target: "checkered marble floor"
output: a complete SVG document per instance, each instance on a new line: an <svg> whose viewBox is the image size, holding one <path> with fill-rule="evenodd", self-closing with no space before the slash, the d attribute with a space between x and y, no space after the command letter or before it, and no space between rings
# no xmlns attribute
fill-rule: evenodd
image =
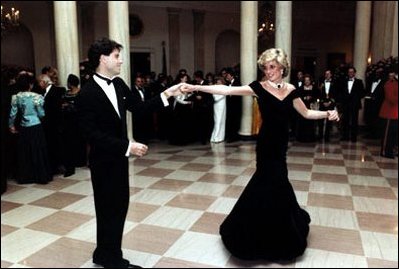
<svg viewBox="0 0 399 269"><path fill-rule="evenodd" d="M379 157L379 141L366 140L357 143L335 142L324 145L319 143L303 144L292 142L288 152L289 177L301 206L307 209L312 219L307 250L303 256L285 264L276 264L263 261L245 262L233 258L224 247L218 234L219 225L232 208L241 192L255 170L255 142L242 142L201 146L176 147L160 143L150 144L149 154L141 158L131 158L130 163L130 179L131 189L130 206L124 231L123 250L125 258L144 267L322 267L398 267L398 159L393 160ZM18 185L11 181L8 190L1 198L1 267L96 267L90 259L95 245L95 217L89 169L78 169L76 174L68 178L59 177L47 185Z"/></svg>

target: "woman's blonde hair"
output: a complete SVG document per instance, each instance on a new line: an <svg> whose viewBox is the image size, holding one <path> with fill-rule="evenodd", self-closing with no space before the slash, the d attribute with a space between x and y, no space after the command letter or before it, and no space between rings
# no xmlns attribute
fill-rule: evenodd
<svg viewBox="0 0 399 269"><path fill-rule="evenodd" d="M283 78L287 76L289 72L289 68L290 68L287 56L285 52L282 49L278 48L272 48L263 52L260 56L257 62L260 69L263 70L266 63L267 62L275 60L275 61L283 67L283 72L282 76Z"/></svg>

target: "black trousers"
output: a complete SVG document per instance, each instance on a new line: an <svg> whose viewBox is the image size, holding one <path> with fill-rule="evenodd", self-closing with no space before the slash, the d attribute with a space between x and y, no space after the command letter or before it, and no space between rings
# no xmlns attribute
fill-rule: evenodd
<svg viewBox="0 0 399 269"><path fill-rule="evenodd" d="M122 259L122 252L121 248L124 225L128 209L130 193L129 190L128 163L128 158L115 160L110 162L98 162L91 160L90 163L91 176L94 194L94 198L97 224L97 246L93 255L93 260L108 263L117 262Z"/></svg>
<svg viewBox="0 0 399 269"><path fill-rule="evenodd" d="M385 156L392 157L394 157L394 148L397 147L398 143L398 120L390 119L384 119L385 123L385 127L381 145L381 154Z"/></svg>
<svg viewBox="0 0 399 269"><path fill-rule="evenodd" d="M357 141L358 129L358 119L359 109L355 107L351 106L347 106L343 109L342 122L342 138L345 139L349 139L349 138L353 141Z"/></svg>

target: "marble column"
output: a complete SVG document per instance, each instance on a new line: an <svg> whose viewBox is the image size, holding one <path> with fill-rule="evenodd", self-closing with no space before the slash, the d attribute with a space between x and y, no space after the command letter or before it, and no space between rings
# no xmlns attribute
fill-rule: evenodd
<svg viewBox="0 0 399 269"><path fill-rule="evenodd" d="M372 1L357 1L356 12L355 34L354 41L355 41L354 46L353 52L354 56L353 64L357 71L356 73L356 77L362 79L364 87L366 84L366 77L365 73L367 68L367 60L369 52L370 30L371 13ZM364 110L360 108L358 121L359 125L364 125ZM364 103L364 98L361 102ZM364 107L364 105L361 106Z"/></svg>
<svg viewBox="0 0 399 269"><path fill-rule="evenodd" d="M386 1L385 16L384 15L385 23L385 30L384 32L385 34L383 42L384 44L383 58L387 58L391 56L393 42L394 28L394 24L393 26L394 20L394 16L398 14L394 14L395 9L395 5L397 5L397 1Z"/></svg>
<svg viewBox="0 0 399 269"><path fill-rule="evenodd" d="M398 1L395 1L394 15L393 24L393 31L392 46L391 56L396 57L398 56Z"/></svg>
<svg viewBox="0 0 399 269"><path fill-rule="evenodd" d="M181 68L180 63L180 9L172 8L167 8L168 15L169 47L169 75L175 76L180 68Z"/></svg>
<svg viewBox="0 0 399 269"><path fill-rule="evenodd" d="M276 28L275 43L275 47L283 49L286 53L290 63L290 59L292 59L292 54L291 50L292 44L292 1L276 1ZM288 82L290 76L289 74L284 80Z"/></svg>
<svg viewBox="0 0 399 269"><path fill-rule="evenodd" d="M121 51L121 56L123 63L121 67L121 71L120 76L130 88L131 86L131 77L130 54L130 47L129 24L129 8L128 1L108 1L108 10L109 32L109 38L115 41L123 46L123 49ZM127 113L127 123L128 135L129 139L132 139L132 120L131 113Z"/></svg>
<svg viewBox="0 0 399 269"><path fill-rule="evenodd" d="M78 38L77 15L76 1L54 1L55 40L56 48L57 66L60 86L67 87L67 77L71 73L79 77L79 58Z"/></svg>
<svg viewBox="0 0 399 269"><path fill-rule="evenodd" d="M204 22L205 12L203 11L193 10L194 36L194 71L199 70L206 71L204 70L205 64L204 65L205 60L204 57L205 53L204 48L204 35L205 31L204 26L205 28Z"/></svg>
<svg viewBox="0 0 399 269"><path fill-rule="evenodd" d="M377 62L383 58L383 42L382 42L384 34L385 28L384 30L382 26L383 24L383 14L382 16L384 5L384 1L373 1L373 20L372 25L371 48L371 59L372 63L376 63Z"/></svg>
<svg viewBox="0 0 399 269"><path fill-rule="evenodd" d="M257 76L257 35L258 13L258 1L241 1L241 51L240 55L241 69L241 81L243 85L248 84L255 80ZM252 134L253 96L244 96L242 109L241 126L239 132L240 136L251 136Z"/></svg>
<svg viewBox="0 0 399 269"><path fill-rule="evenodd" d="M365 73L367 66L367 60L369 52L370 31L371 11L372 1L357 1L356 12L355 35L354 39L355 43L354 46L354 57L353 64L357 71L357 77L363 80L365 84Z"/></svg>
<svg viewBox="0 0 399 269"><path fill-rule="evenodd" d="M397 1L373 1L373 18L371 54L372 63L375 63L383 59L390 57L395 50L397 56Z"/></svg>

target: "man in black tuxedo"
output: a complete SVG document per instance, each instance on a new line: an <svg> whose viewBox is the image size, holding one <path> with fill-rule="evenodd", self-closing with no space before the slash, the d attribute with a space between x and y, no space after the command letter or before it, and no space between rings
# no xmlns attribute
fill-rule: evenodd
<svg viewBox="0 0 399 269"><path fill-rule="evenodd" d="M126 115L127 110L131 111L150 112L168 105L168 98L179 93L179 85L170 88L146 102L141 102L133 97L129 88L121 78L117 77L120 72L122 62L120 55L121 45L107 38L103 38L91 45L88 54L89 61L96 72L86 83L82 90L77 103L79 122L90 146L89 159L97 222L97 246L93 254L93 262L107 268L136 268L140 266L133 265L127 260L123 258L121 247L123 230L129 203L129 186L128 157L132 155L143 156L147 151L147 146L141 143L129 141L127 136Z"/></svg>
<svg viewBox="0 0 399 269"><path fill-rule="evenodd" d="M44 104L45 116L43 120L43 128L45 133L49 156L51 164L52 174L55 175L61 172L60 167L62 163L61 136L63 126L62 125L62 99L66 92L66 88L62 87L55 86L54 83L49 76L45 74L40 74L38 80L39 86L43 89L44 95Z"/></svg>
<svg viewBox="0 0 399 269"><path fill-rule="evenodd" d="M341 141L349 141L349 137L352 142L357 142L358 126L358 115L361 108L361 99L365 96L365 92L362 80L355 78L356 73L356 69L353 67L348 67L348 79L344 81L341 86L340 97L340 101L342 108L342 134Z"/></svg>
<svg viewBox="0 0 399 269"><path fill-rule="evenodd" d="M319 110L322 111L334 110L336 106L335 100L337 95L337 83L333 79L332 71L328 69L325 72L324 79L319 84L319 99L320 101L319 106ZM324 120L318 120L318 140L324 140L324 142L329 142L330 138L330 134L332 127L332 121Z"/></svg>
<svg viewBox="0 0 399 269"><path fill-rule="evenodd" d="M364 118L366 126L366 138L376 139L381 138L383 130L382 122L379 116L379 112L383 102L384 98L384 85L385 81L383 81L383 69L379 68L371 77L371 79L367 82L366 87L366 93L364 107Z"/></svg>
<svg viewBox="0 0 399 269"><path fill-rule="evenodd" d="M135 111L132 116L133 130L133 137L136 142L139 142L144 144L148 144L150 138L151 138L153 126L153 113L147 113L144 111ZM132 94L134 99L138 100L138 102L144 103L146 100L151 99L151 93L144 88L144 78L140 76L136 76L134 85L132 88Z"/></svg>

